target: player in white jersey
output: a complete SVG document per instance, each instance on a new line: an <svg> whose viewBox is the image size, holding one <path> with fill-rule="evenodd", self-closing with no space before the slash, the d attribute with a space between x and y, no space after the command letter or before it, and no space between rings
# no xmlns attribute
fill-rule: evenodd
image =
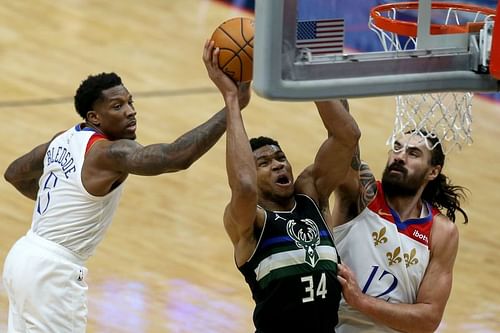
<svg viewBox="0 0 500 333"><path fill-rule="evenodd" d="M40 145L11 163L5 172L5 179L24 195L35 201L32 224L28 233L14 244L6 258L4 266L3 280L9 299L8 332L39 332L76 333L85 332L87 314L86 299L87 286L85 280L87 270L84 266L85 262L93 253L110 224L119 200L124 182L129 174L149 176L186 169L212 147L226 130L226 107L204 123L181 136L174 143L163 143L143 146L136 142L136 112L132 97L116 73L103 73L86 78L80 85L75 96L75 107L84 122L58 134L50 141ZM240 107L246 107L250 97L249 85L241 85L238 94Z"/></svg>
<svg viewBox="0 0 500 333"><path fill-rule="evenodd" d="M434 332L438 327L451 291L453 267L458 248L458 229L454 223L456 210L462 213L467 223L468 217L460 206L460 200L465 197L464 188L452 185L442 171L445 157L439 143L433 150L429 150L421 133L408 133L396 143L390 152L381 182L377 181L366 164L360 162L359 151L354 157L351 170L343 184L338 187L335 194L334 219L334 238L343 264L339 266L339 279L343 288L343 297L339 312L339 323L335 332L345 333L356 332ZM446 210L446 215L441 214L440 210Z"/></svg>

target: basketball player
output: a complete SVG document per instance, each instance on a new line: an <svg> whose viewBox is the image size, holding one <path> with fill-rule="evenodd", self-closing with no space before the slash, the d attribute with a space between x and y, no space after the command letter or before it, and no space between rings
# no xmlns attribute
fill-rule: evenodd
<svg viewBox="0 0 500 333"><path fill-rule="evenodd" d="M3 277L9 300L8 332L85 332L87 312L86 301L87 290L85 261L93 254L110 224L116 209L128 174L151 176L186 169L212 147L226 130L226 107L206 122L182 135L172 143L162 143L143 146L136 142L136 111L131 93L124 86L120 77L114 73L103 73L86 78L79 87L74 98L76 110L84 121L64 132L58 134L50 141L40 145L11 163L5 173L5 179L24 195L35 201L32 225L28 233L14 244L5 261ZM242 85L238 95L241 107L245 107L249 100L249 87Z"/></svg>
<svg viewBox="0 0 500 333"><path fill-rule="evenodd" d="M272 333L281 332L298 332L333 333L337 321L337 312L341 291L337 276L338 257L331 234L332 218L329 206L329 196L346 174L360 135L357 125L340 100L315 102L328 135L316 155L312 166L303 171L294 183L292 168L280 146L275 140L265 137L249 140L243 122L238 103L236 86L217 66L218 48L212 53L213 43L205 47L204 59L209 75L221 92L227 107L226 166L231 193L231 198L224 212L224 226L233 245L236 265L249 285L256 304L253 317L256 332Z"/></svg>
<svg viewBox="0 0 500 333"><path fill-rule="evenodd" d="M334 212L334 235L342 262L338 275L344 291L339 313L339 324L336 331L341 333L358 332L434 332L439 325L451 291L453 267L457 253L459 236L455 222L455 212L460 211L467 223L468 217L460 206L460 199L464 199L464 188L451 185L448 178L442 173L445 159L440 143L432 150L428 149L425 140L430 140L431 146L439 139L426 139L418 132L406 133L390 150L386 167L381 181L376 181L368 166L359 160L359 151L355 156L346 181L336 189ZM446 215L442 214L439 209L446 209Z"/></svg>

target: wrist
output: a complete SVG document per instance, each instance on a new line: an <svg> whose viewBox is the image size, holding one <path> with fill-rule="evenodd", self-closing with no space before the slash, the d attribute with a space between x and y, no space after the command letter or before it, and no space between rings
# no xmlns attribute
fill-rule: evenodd
<svg viewBox="0 0 500 333"><path fill-rule="evenodd" d="M229 107L231 105L233 105L238 103L238 95L235 93L236 94L230 93L226 94L225 93L224 98L225 104Z"/></svg>
<svg viewBox="0 0 500 333"><path fill-rule="evenodd" d="M363 313L369 313L373 303L376 299L372 297L365 294L361 294L359 298L357 296L355 304L352 306L355 308L359 311Z"/></svg>

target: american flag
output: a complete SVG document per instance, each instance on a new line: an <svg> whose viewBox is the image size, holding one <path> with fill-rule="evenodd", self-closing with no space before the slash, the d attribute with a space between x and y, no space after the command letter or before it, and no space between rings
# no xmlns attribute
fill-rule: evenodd
<svg viewBox="0 0 500 333"><path fill-rule="evenodd" d="M344 19L327 19L323 20L303 21L297 21L296 48L308 48L311 52L312 55L328 54L333 53L343 53L344 29Z"/></svg>

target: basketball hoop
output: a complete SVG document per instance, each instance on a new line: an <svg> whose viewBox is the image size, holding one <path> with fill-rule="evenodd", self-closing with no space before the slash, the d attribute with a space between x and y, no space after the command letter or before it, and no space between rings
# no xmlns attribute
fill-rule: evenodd
<svg viewBox="0 0 500 333"><path fill-rule="evenodd" d="M393 132L387 143L394 147L394 142L406 133L415 133L426 138L438 138L445 154L457 147L460 151L464 146L472 144L472 92L437 92L414 95L401 95L396 97L396 114ZM409 17L418 17L419 2L402 2L380 5L373 8L370 13L369 28L376 33L385 51L404 51L417 49L419 22L409 21ZM475 33L483 36L480 43L490 43L482 49L491 48L491 36L484 36L485 25L492 31L496 10L472 5L443 2L431 2L429 16L433 17L429 29L430 35L471 34ZM429 149L433 149L437 144L432 145L429 140L425 140ZM485 64L489 59L489 54L483 56Z"/></svg>

